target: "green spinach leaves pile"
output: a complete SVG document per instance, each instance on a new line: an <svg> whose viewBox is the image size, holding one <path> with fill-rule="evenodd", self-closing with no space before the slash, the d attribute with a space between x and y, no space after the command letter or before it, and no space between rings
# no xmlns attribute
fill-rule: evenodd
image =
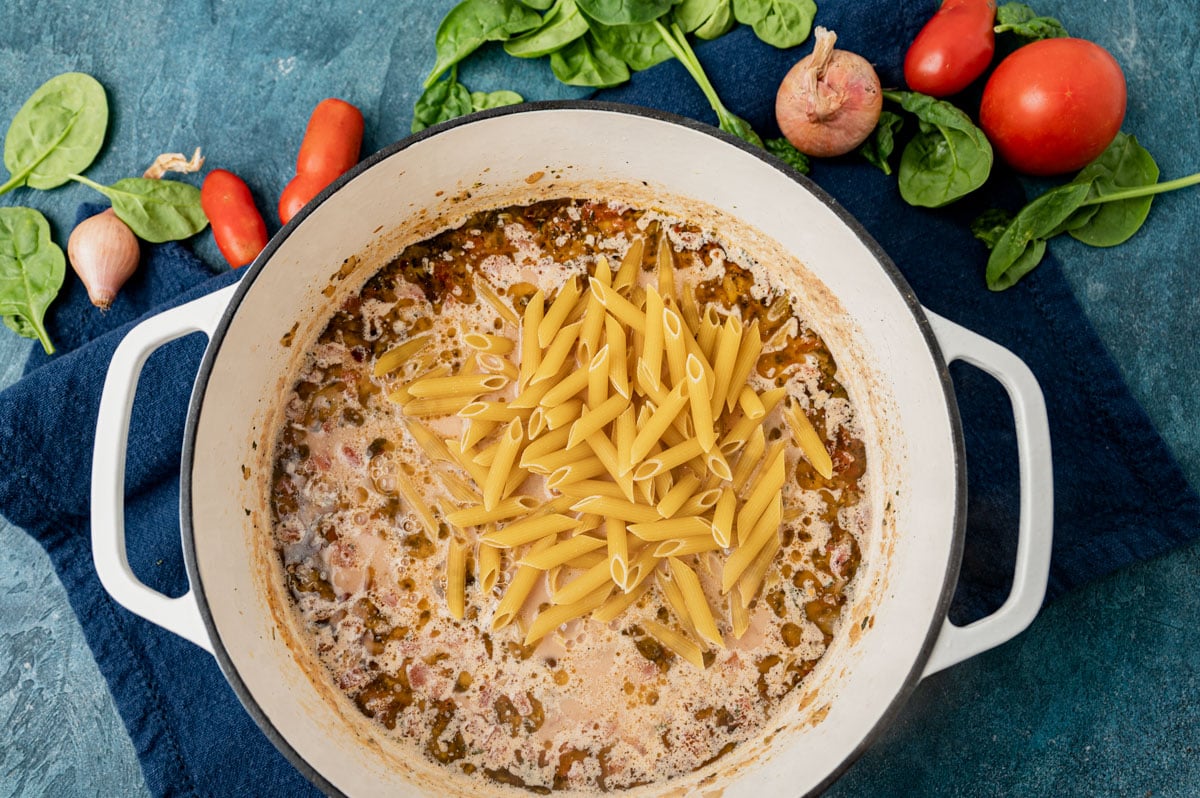
<svg viewBox="0 0 1200 798"><path fill-rule="evenodd" d="M93 163L105 140L109 114L106 93L99 82L84 73L64 73L48 80L33 93L13 118L5 137L3 159L10 176L0 186L0 195L20 187L47 191L73 180L95 189L110 198L117 216L142 240L157 242L181 239L199 232L207 224L196 187L176 181L128 178L106 187L80 175ZM39 340L48 355L55 351L44 324L45 313L63 285L66 259L61 248L52 239L49 223L41 212L27 207L0 207L0 317L6 326L23 336Z"/></svg>
<svg viewBox="0 0 1200 798"><path fill-rule="evenodd" d="M808 38L817 9L813 0L463 0L444 17L435 35L436 63L424 83L424 92L414 106L412 132L483 108L523 101L515 92L472 93L457 81L456 66L487 41L500 41L508 55L521 58L548 58L553 74L565 84L603 89L626 82L632 73L673 58L677 59L697 83L716 114L720 128L759 147L765 144L747 122L729 110L721 101L691 47L689 36L710 40L726 34L736 23L750 25L760 40L782 49L798 45ZM768 148L801 171L807 171L809 161L782 138L767 143Z"/></svg>

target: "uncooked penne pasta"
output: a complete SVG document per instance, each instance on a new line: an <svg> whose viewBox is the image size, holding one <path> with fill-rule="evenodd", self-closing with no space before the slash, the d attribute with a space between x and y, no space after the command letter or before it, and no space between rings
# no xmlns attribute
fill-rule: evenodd
<svg viewBox="0 0 1200 798"><path fill-rule="evenodd" d="M601 474L605 470L602 463L599 471L591 469L591 462L601 463L588 447L572 449L562 449L544 455L535 459L526 459L523 455L521 465L533 472L548 475L552 474L565 466L577 464L587 464L589 475Z"/></svg>
<svg viewBox="0 0 1200 798"><path fill-rule="evenodd" d="M501 422L476 419L467 419L464 423L460 438L460 445L463 450L471 449L492 433L500 426Z"/></svg>
<svg viewBox="0 0 1200 798"><path fill-rule="evenodd" d="M486 544L481 543L477 550L477 559L479 575L479 585L481 590L485 595L491 593L497 584L502 565L502 549Z"/></svg>
<svg viewBox="0 0 1200 798"><path fill-rule="evenodd" d="M506 355L512 352L515 346L514 342L510 337L476 332L469 332L464 335L462 340L465 345L481 353L489 353L499 355Z"/></svg>
<svg viewBox="0 0 1200 798"><path fill-rule="evenodd" d="M720 648L725 648L724 641L718 629L698 577L693 570L678 558L670 557L668 564L673 582L678 586L683 596L692 623L702 640Z"/></svg>
<svg viewBox="0 0 1200 798"><path fill-rule="evenodd" d="M730 623L733 635L735 639L741 639L749 628L750 620L749 610L746 605L741 602L740 597L730 595L727 600L729 607Z"/></svg>
<svg viewBox="0 0 1200 798"><path fill-rule="evenodd" d="M500 401L473 401L461 409L457 415L463 418L497 422L508 422L515 418L528 418L532 408L523 408L513 407L511 403Z"/></svg>
<svg viewBox="0 0 1200 798"><path fill-rule="evenodd" d="M761 353L762 347L758 321L754 320L743 331L726 390L725 401L726 406L730 411L734 407Z"/></svg>
<svg viewBox="0 0 1200 798"><path fill-rule="evenodd" d="M518 520L483 536L482 541L501 548L515 548L568 530L576 525L578 519L559 513L553 513Z"/></svg>
<svg viewBox="0 0 1200 798"><path fill-rule="evenodd" d="M490 510L498 505L503 495L521 446L524 441L524 429L520 419L514 419L503 429L495 456L488 470L483 487L484 506Z"/></svg>
<svg viewBox="0 0 1200 798"><path fill-rule="evenodd" d="M649 580L644 580L635 587L626 592L616 591L599 607L593 611L591 617L600 623L608 623L621 615L647 592L653 583Z"/></svg>
<svg viewBox="0 0 1200 798"><path fill-rule="evenodd" d="M584 573L562 586L551 594L551 601L555 604L570 604L580 600L607 583L611 585L611 578L607 558L603 557L599 562L587 569Z"/></svg>
<svg viewBox="0 0 1200 798"><path fill-rule="evenodd" d="M373 376L382 377L394 371L427 346L432 337L426 334L412 337L385 352L377 358L373 367Z"/></svg>
<svg viewBox="0 0 1200 798"><path fill-rule="evenodd" d="M447 514L446 520L457 527L480 526L489 523L509 519L519 515L527 514L538 506L537 500L529 496L514 496L500 502L495 508L489 510L481 506L476 506L459 509Z"/></svg>
<svg viewBox="0 0 1200 798"><path fill-rule="evenodd" d="M582 292L578 278L572 278L562 285L555 299L545 313L539 324L537 333L539 346L546 350L555 339Z"/></svg>
<svg viewBox="0 0 1200 798"><path fill-rule="evenodd" d="M766 543L751 564L741 576L737 583L738 602L747 607L757 594L764 582L765 577L781 546L780 536L776 535L768 538Z"/></svg>
<svg viewBox="0 0 1200 798"><path fill-rule="evenodd" d="M676 512L676 516L697 515L703 514L715 507L720 495L720 489L715 487L706 489L692 495L684 503Z"/></svg>
<svg viewBox="0 0 1200 798"><path fill-rule="evenodd" d="M665 518L669 518L675 515L683 505L700 487L700 479L694 474L688 473L674 483L666 495L662 497L657 506L658 513Z"/></svg>
<svg viewBox="0 0 1200 798"><path fill-rule="evenodd" d="M686 381L685 368L687 349L683 336L684 324L682 318L672 308L665 308L662 313L664 348L671 385L677 385Z"/></svg>
<svg viewBox="0 0 1200 798"><path fill-rule="evenodd" d="M520 375L517 388L522 389L527 386L541 363L542 349L538 341L538 329L544 317L545 303L543 290L538 289L528 301L520 325Z"/></svg>
<svg viewBox="0 0 1200 798"><path fill-rule="evenodd" d="M608 311L612 315L628 326L640 333L645 334L646 321L644 312L628 299L622 296L615 287L606 286L593 278L590 283L590 289L599 299Z"/></svg>
<svg viewBox="0 0 1200 798"><path fill-rule="evenodd" d="M646 620L641 623L642 628L658 642L700 670L704 670L703 652L699 645L694 641L663 625L651 620Z"/></svg>
<svg viewBox="0 0 1200 798"><path fill-rule="evenodd" d="M594 513L604 516L616 518L632 523L643 523L660 520L661 516L655 508L637 504L628 500L624 501L605 496L588 497L575 503L570 508L576 511Z"/></svg>
<svg viewBox="0 0 1200 798"><path fill-rule="evenodd" d="M642 461L634 470L634 480L641 480L655 477L668 472L702 454L704 448L697 438L688 439Z"/></svg>
<svg viewBox="0 0 1200 798"><path fill-rule="evenodd" d="M715 356L716 345L721 327L721 317L714 305L706 305L700 318L699 329L696 335L697 344L706 358L711 362Z"/></svg>
<svg viewBox="0 0 1200 798"><path fill-rule="evenodd" d="M631 398L630 384L628 374L628 362L626 358L618 355L628 351L626 335L620 321L606 314L605 319L605 336L606 344L610 350L610 381L615 391L627 399Z"/></svg>
<svg viewBox="0 0 1200 798"><path fill-rule="evenodd" d="M531 384L553 379L566 362L567 357L571 352L577 340L581 325L580 321L565 326L558 330L553 340L543 353L541 361L530 379Z"/></svg>
<svg viewBox="0 0 1200 798"><path fill-rule="evenodd" d="M585 535L580 535L556 543L549 547L538 552L525 555L516 562L521 565L527 565L544 571L556 566L562 565L581 555L606 546L606 540Z"/></svg>
<svg viewBox="0 0 1200 798"><path fill-rule="evenodd" d="M596 408L609 398L610 360L610 348L606 345L598 350L588 363L587 405L592 408Z"/></svg>
<svg viewBox="0 0 1200 798"><path fill-rule="evenodd" d="M679 586L675 581L668 567L660 567L656 572L656 583L661 594L663 595L687 637L699 639L699 635L692 619L687 602Z"/></svg>
<svg viewBox="0 0 1200 798"><path fill-rule="evenodd" d="M645 366L647 379L656 387L661 385L662 360L664 353L664 341L663 318L664 305L661 295L652 287L646 291L645 319L646 325L642 346L639 351L639 368Z"/></svg>
<svg viewBox="0 0 1200 798"><path fill-rule="evenodd" d="M748 385L744 385L741 389L738 395L738 405L749 419L758 420L765 416L766 411L757 393Z"/></svg>
<svg viewBox="0 0 1200 798"><path fill-rule="evenodd" d="M664 301L676 299L676 289L675 262L673 249L665 228L660 228L656 257L656 265L658 276L658 292Z"/></svg>
<svg viewBox="0 0 1200 798"><path fill-rule="evenodd" d="M467 545L456 537L451 537L449 542L446 567L446 598L448 609L453 617L460 620L464 617L465 609L466 568L468 551Z"/></svg>
<svg viewBox="0 0 1200 798"><path fill-rule="evenodd" d="M631 457L634 462L641 462L649 452L654 443L661 439L664 432L687 403L688 399L683 384L678 384L670 393L664 401L652 414L645 424L640 427L631 447Z"/></svg>
<svg viewBox="0 0 1200 798"><path fill-rule="evenodd" d="M432 461L457 462L446 446L445 443L419 421L407 417L403 422L406 429L428 457Z"/></svg>
<svg viewBox="0 0 1200 798"><path fill-rule="evenodd" d="M743 335L743 325L736 316L731 315L726 318L725 323L719 333L712 365L715 376L710 402L710 406L714 417L726 400Z"/></svg>
<svg viewBox="0 0 1200 798"><path fill-rule="evenodd" d="M568 441L567 448L572 448L585 442L588 437L599 432L610 423L614 421L629 405L629 401L619 395L615 395L594 406L583 409L581 413L571 427L571 434Z"/></svg>
<svg viewBox="0 0 1200 798"><path fill-rule="evenodd" d="M606 518L605 525L607 552L610 569L610 575L613 581L622 591L626 590L629 574L629 558L626 522L613 518Z"/></svg>
<svg viewBox="0 0 1200 798"><path fill-rule="evenodd" d="M833 475L832 461L827 449L805 413L793 404L784 410L784 415L789 421L793 437L806 458L816 471L825 479L830 479Z"/></svg>
<svg viewBox="0 0 1200 798"><path fill-rule="evenodd" d="M758 521L745 540L741 540L725 562L722 572L721 592L726 595L772 537L778 537L781 514L781 501L777 498L760 517Z"/></svg>
<svg viewBox="0 0 1200 798"><path fill-rule="evenodd" d="M744 447L739 454L736 465L733 470L732 483L735 491L741 492L747 481L761 463L766 446L764 433L761 425L755 427Z"/></svg>
<svg viewBox="0 0 1200 798"><path fill-rule="evenodd" d="M564 449L569 438L569 428L562 428L547 433L532 441L522 450L521 465L526 466L533 461L555 452L560 452Z"/></svg>
<svg viewBox="0 0 1200 798"><path fill-rule="evenodd" d="M654 555L659 558L678 557L715 551L722 548L712 538L701 535L691 537L672 539L657 543L654 548Z"/></svg>
<svg viewBox="0 0 1200 798"><path fill-rule="evenodd" d="M699 358L690 353L685 364L685 373L688 385L687 390L697 439L706 452L714 450L716 443L716 435L710 401L710 388Z"/></svg>
<svg viewBox="0 0 1200 798"><path fill-rule="evenodd" d="M491 625L493 632L508 625L515 619L543 572L530 566L519 566L496 608ZM553 536L535 542L528 553L533 554L548 548L554 544Z"/></svg>
<svg viewBox="0 0 1200 798"><path fill-rule="evenodd" d="M729 548L732 544L733 524L736 505L736 495L733 490L723 489L713 511L712 522L712 531L714 541L723 548Z"/></svg>
<svg viewBox="0 0 1200 798"><path fill-rule="evenodd" d="M401 405L401 409L404 415L411 417L431 417L455 414L472 401L477 394L464 394L462 395L437 396L414 398Z"/></svg>
<svg viewBox="0 0 1200 798"><path fill-rule="evenodd" d="M427 535L432 539L437 539L439 525L428 503L423 498L410 477L406 474L402 468L396 467L393 472L398 491L403 499L408 503L410 509L417 518Z"/></svg>
<svg viewBox="0 0 1200 798"><path fill-rule="evenodd" d="M589 375L587 369L580 369L573 372L551 387L542 398L539 403L542 407L554 407L570 400L578 394L586 389L588 385Z"/></svg>
<svg viewBox="0 0 1200 798"><path fill-rule="evenodd" d="M610 285L616 290L628 289L634 285L642 265L645 242L644 238L640 237L634 239L625 253L617 273L613 276Z"/></svg>
<svg viewBox="0 0 1200 798"><path fill-rule="evenodd" d="M520 319L515 312L496 292L486 279L477 279L473 282L475 289L506 323L517 329L521 326Z"/></svg>
<svg viewBox="0 0 1200 798"><path fill-rule="evenodd" d="M778 499L785 479L785 456L783 447L771 447L775 450L768 449L765 462L759 472L758 478L752 487L736 517L737 541L744 545L749 531L756 523L771 502Z"/></svg>
<svg viewBox="0 0 1200 798"><path fill-rule="evenodd" d="M502 390L508 383L508 378L498 374L460 374L451 376L421 378L408 384L409 393L415 398L455 397L465 395L478 395Z"/></svg>
<svg viewBox="0 0 1200 798"><path fill-rule="evenodd" d="M658 542L671 539L698 536L711 537L713 530L711 520L698 516L688 516L666 519L661 519L645 522L630 523L627 530L639 539L650 542Z"/></svg>
<svg viewBox="0 0 1200 798"><path fill-rule="evenodd" d="M601 587L589 594L570 604L556 604L540 612L531 625L524 639L524 645L530 646L563 624L586 615L604 603L614 588L611 583Z"/></svg>

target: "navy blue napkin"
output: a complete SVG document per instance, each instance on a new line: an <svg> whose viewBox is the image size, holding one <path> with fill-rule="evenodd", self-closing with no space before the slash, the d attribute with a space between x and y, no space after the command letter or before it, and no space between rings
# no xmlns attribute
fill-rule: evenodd
<svg viewBox="0 0 1200 798"><path fill-rule="evenodd" d="M46 546L133 740L151 792L157 795L300 795L316 792L271 746L238 704L209 654L117 607L103 592L92 566L88 533L88 488L95 419L104 373L115 346L135 320L229 284L238 274L216 276L180 245L147 246L142 268L107 315L92 310L79 284L71 278L47 321L61 353L50 360L36 351L23 379L0 395L0 512ZM1046 392L1055 450L1056 535L1050 597L1125 565L1163 553L1200 533L1200 503L1146 416L1127 391L1110 357L1073 298L1052 256L1019 286L999 296L986 291L982 278L983 249L966 233L966 224L983 206L983 198L946 211L920 211L901 202L893 178L851 158L816 166L813 177L863 223L889 253L927 306L1011 348L1033 368ZM132 567L145 582L172 596L187 590L178 539L178 468L187 401L204 340L196 335L169 345L151 357L143 373L134 412L127 470L127 519ZM953 371L965 428L970 478L968 547L952 616L961 622L999 605L1008 589L1016 523L1015 444L1007 401L991 379L957 365ZM781 76L811 45L783 53L759 43L748 29L696 48L725 103L764 133L774 134L773 97ZM849 3L820 11L820 22L842 33L841 44L876 61L886 84L898 85L902 50L936 3ZM713 122L712 112L683 70L670 61L599 97L651 106ZM987 188L986 202L1019 203L1020 186L1002 174Z"/></svg>

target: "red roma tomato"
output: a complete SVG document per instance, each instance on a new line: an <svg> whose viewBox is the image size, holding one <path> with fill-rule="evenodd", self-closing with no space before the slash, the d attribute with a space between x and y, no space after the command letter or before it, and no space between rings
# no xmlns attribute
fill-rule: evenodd
<svg viewBox="0 0 1200 798"><path fill-rule="evenodd" d="M1018 171L1033 175L1051 175L1078 170L1099 156L1119 132L1126 109L1126 85L1122 69L1110 53L1092 42L1072 37L1041 40L1022 47L1001 62L985 86L980 111L980 126L1004 159Z"/></svg>
<svg viewBox="0 0 1200 798"><path fill-rule="evenodd" d="M328 98L318 104L311 115L297 158L297 175L323 176L327 185L358 162L364 129L363 114L355 106L336 98Z"/></svg>
<svg viewBox="0 0 1200 798"><path fill-rule="evenodd" d="M960 92L981 75L991 62L995 49L994 22L996 10L996 0L945 0L939 10L920 31L907 52L904 65L905 81L911 90L937 97L944 97Z"/></svg>
<svg viewBox="0 0 1200 798"><path fill-rule="evenodd" d="M210 172L203 182L201 190L201 206L209 220L217 246L232 268L236 268L250 263L266 245L268 239L265 223L255 205L249 189L237 175L225 170L218 169Z"/></svg>
<svg viewBox="0 0 1200 798"><path fill-rule="evenodd" d="M314 176L302 173L293 178L287 185L281 194L278 208L279 218L283 224L287 224L295 214L326 187L332 180L326 180L321 176Z"/></svg>

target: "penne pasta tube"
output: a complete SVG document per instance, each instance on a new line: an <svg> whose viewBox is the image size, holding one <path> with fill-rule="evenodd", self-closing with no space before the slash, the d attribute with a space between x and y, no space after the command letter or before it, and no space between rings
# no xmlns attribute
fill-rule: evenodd
<svg viewBox="0 0 1200 798"><path fill-rule="evenodd" d="M376 359L373 368L373 377L382 377L394 371L404 365L408 360L427 346L432 337L427 334L412 337L385 352Z"/></svg>
<svg viewBox="0 0 1200 798"><path fill-rule="evenodd" d="M738 545L726 560L722 570L721 589L722 594L727 594L771 538L778 538L779 522L781 515L781 501L777 500L760 516L760 518L745 540L740 540Z"/></svg>
<svg viewBox="0 0 1200 798"><path fill-rule="evenodd" d="M571 433L568 441L567 448L573 448L582 443L593 434L599 433L602 429L617 418L629 405L629 401L617 394L601 402L598 406L590 406L590 410L585 408L578 418L571 426Z"/></svg>
<svg viewBox="0 0 1200 798"><path fill-rule="evenodd" d="M764 582L767 573L777 553L781 547L781 541L777 535L768 539L765 545L739 579L737 583L738 603L748 607L751 601L755 598Z"/></svg>
<svg viewBox="0 0 1200 798"><path fill-rule="evenodd" d="M743 336L743 325L735 315L729 315L719 333L712 365L715 376L710 405L713 415L717 415L719 409L724 402L728 394ZM740 392L741 384L736 388Z"/></svg>
<svg viewBox="0 0 1200 798"><path fill-rule="evenodd" d="M652 287L647 290L645 311L646 327L639 358L639 370L643 365L646 370L646 377L656 387L661 385L662 358L664 353L664 340L663 317L664 307L662 296Z"/></svg>
<svg viewBox="0 0 1200 798"><path fill-rule="evenodd" d="M748 385L743 385L738 395L737 403L747 417L753 420L760 420L766 415L766 411L757 393Z"/></svg>
<svg viewBox="0 0 1200 798"><path fill-rule="evenodd" d="M734 638L740 640L748 629L750 622L750 616L748 608L740 601L740 597L730 596L728 599L730 622Z"/></svg>
<svg viewBox="0 0 1200 798"><path fill-rule="evenodd" d="M527 554L517 561L519 565L527 565L544 571L556 566L565 564L579 556L606 546L606 540L585 535L580 535L556 543L549 547L538 552Z"/></svg>
<svg viewBox="0 0 1200 798"><path fill-rule="evenodd" d="M555 605L570 604L580 600L607 583L611 584L611 578L607 558L603 558L597 563L589 568L582 574L561 587L551 595L551 600Z"/></svg>
<svg viewBox="0 0 1200 798"><path fill-rule="evenodd" d="M741 492L746 482L753 473L755 469L762 461L766 445L763 429L760 425L755 427L738 458L737 463L733 471L732 482L735 491Z"/></svg>
<svg viewBox="0 0 1200 798"><path fill-rule="evenodd" d="M554 430L564 427L569 427L578 420L583 408L583 402L578 399L573 399L549 408L543 406L538 408L542 413L546 428L550 430Z"/></svg>
<svg viewBox="0 0 1200 798"><path fill-rule="evenodd" d="M661 517L655 508L637 504L631 501L614 499L606 496L596 496L580 500L571 505L571 509L580 512L596 513L602 516L617 518L630 523L643 523L659 520Z"/></svg>
<svg viewBox="0 0 1200 798"><path fill-rule="evenodd" d="M596 296L589 291L583 298L586 305L583 316L578 345L581 353L585 351L589 353L588 360L581 357L580 361L585 363L590 360L590 353L598 352L601 346L600 342L603 335L608 314L603 305ZM599 273L606 273L606 269Z"/></svg>
<svg viewBox="0 0 1200 798"><path fill-rule="evenodd" d="M560 328L541 356L541 361L530 379L530 385L552 379L565 364L567 357L571 352L578 338L581 323L577 322Z"/></svg>
<svg viewBox="0 0 1200 798"><path fill-rule="evenodd" d="M575 464L570 464L554 471L546 480L547 487L563 494L583 498L593 495L605 495L623 499L624 494L621 489L615 482L594 480L590 478L608 473L601 462L595 457Z"/></svg>
<svg viewBox="0 0 1200 798"><path fill-rule="evenodd" d="M608 559L606 552L597 550L581 554L564 564L565 568L576 570L589 570L599 565L607 564Z"/></svg>
<svg viewBox="0 0 1200 798"><path fill-rule="evenodd" d="M475 332L468 332L463 337L463 344L481 353L487 353L499 355L507 355L515 349L515 342L510 337Z"/></svg>
<svg viewBox="0 0 1200 798"><path fill-rule="evenodd" d="M605 335L606 345L610 350L610 381L615 391L626 399L631 398L631 394L628 373L628 359L620 354L629 352L627 345L627 339L624 329L619 321L606 313L605 318Z"/></svg>
<svg viewBox="0 0 1200 798"><path fill-rule="evenodd" d="M552 385L538 403L543 407L554 407L570 400L588 387L589 375L587 369L580 369L573 372L557 383Z"/></svg>
<svg viewBox="0 0 1200 798"><path fill-rule="evenodd" d="M489 468L483 486L484 506L489 510L494 509L502 498L521 446L524 441L524 430L520 419L513 419L502 432L495 456Z"/></svg>
<svg viewBox="0 0 1200 798"><path fill-rule="evenodd" d="M461 620L465 613L465 599L466 571L468 548L466 544L456 537L452 537L449 542L446 566L446 602L451 615L455 618Z"/></svg>
<svg viewBox="0 0 1200 798"><path fill-rule="evenodd" d="M495 508L489 510L481 506L476 506L459 509L446 514L446 520L457 527L478 526L515 517L526 514L537 508L538 502L531 496L514 496L500 502Z"/></svg>
<svg viewBox="0 0 1200 798"><path fill-rule="evenodd" d="M749 324L742 333L738 351L733 363L724 401L728 409L732 410L738 399L743 388L747 386L748 379L757 362L762 349L762 343L757 319Z"/></svg>
<svg viewBox="0 0 1200 798"><path fill-rule="evenodd" d="M579 279L571 278L562 285L550 307L546 310L538 327L537 334L539 347L546 349L556 337L581 294Z"/></svg>
<svg viewBox="0 0 1200 798"><path fill-rule="evenodd" d="M529 385L520 390L518 394L508 405L515 409L532 409L539 405L546 394L557 385L552 381L544 381L536 385Z"/></svg>
<svg viewBox="0 0 1200 798"><path fill-rule="evenodd" d="M518 391L527 387L541 363L542 349L538 341L538 329L544 317L545 306L543 290L538 289L528 301L521 321L519 377L518 382Z"/></svg>
<svg viewBox="0 0 1200 798"><path fill-rule="evenodd" d="M459 411L458 415L463 418L476 420L498 422L508 422L515 418L528 418L531 408L516 408L509 403L501 401L473 401L465 406Z"/></svg>
<svg viewBox="0 0 1200 798"><path fill-rule="evenodd" d="M716 444L716 435L710 403L710 388L699 359L693 354L688 356L685 365L685 373L688 386L687 391L697 439L706 452L714 452ZM728 473L728 465L724 468Z"/></svg>
<svg viewBox="0 0 1200 798"><path fill-rule="evenodd" d="M678 585L674 580L668 566L667 568L660 568L656 570L656 582L660 592L666 600L678 623L682 628L684 633L691 638L700 638L692 620L686 600Z"/></svg>
<svg viewBox="0 0 1200 798"><path fill-rule="evenodd" d="M689 282L685 282L679 296L679 308L680 314L688 328L694 336L698 333L700 326L700 313L696 299L694 286Z"/></svg>
<svg viewBox="0 0 1200 798"><path fill-rule="evenodd" d="M542 575L543 571L527 566L519 566L496 608L491 624L493 632L510 624L517 616L536 583ZM551 536L536 542L531 548L530 554L549 548L555 542Z"/></svg>
<svg viewBox="0 0 1200 798"><path fill-rule="evenodd" d="M604 285L593 278L590 283L590 289L598 298L610 314L626 325L640 333L645 334L646 321L644 312L618 292L616 288Z"/></svg>
<svg viewBox="0 0 1200 798"><path fill-rule="evenodd" d="M499 439L473 454L472 460L478 465L487 468L491 466L495 459L495 456L499 446ZM468 447L464 446L464 450Z"/></svg>
<svg viewBox="0 0 1200 798"><path fill-rule="evenodd" d="M698 515L703 514L714 507L720 496L720 488L710 488L695 494L688 498L675 514L678 515Z"/></svg>
<svg viewBox="0 0 1200 798"><path fill-rule="evenodd" d="M498 374L459 374L445 377L429 377L416 380L408 385L409 394L416 398L455 397L465 395L476 395L502 390L508 383L508 378Z"/></svg>
<svg viewBox="0 0 1200 798"><path fill-rule="evenodd" d="M488 471L474 462L473 458L476 453L474 449L463 449L459 442L451 439L443 442L447 449L454 457L455 463L464 469L481 490L486 480Z"/></svg>
<svg viewBox="0 0 1200 798"><path fill-rule="evenodd" d="M568 530L575 526L577 519L557 512L545 515L535 516L515 521L493 532L489 532L482 537L480 541L502 548L515 548Z"/></svg>
<svg viewBox="0 0 1200 798"><path fill-rule="evenodd" d="M569 621L585 616L604 603L614 588L610 583L570 604L559 604L547 608L537 615L525 636L524 645L529 646Z"/></svg>
<svg viewBox="0 0 1200 798"><path fill-rule="evenodd" d="M591 617L598 622L607 623L619 617L645 594L652 584L650 580L644 580L629 592L614 591L605 602L592 613Z"/></svg>
<svg viewBox="0 0 1200 798"><path fill-rule="evenodd" d="M424 425L415 419L407 418L402 421L406 429L429 459L433 461L456 462L454 457L447 448L444 442Z"/></svg>
<svg viewBox="0 0 1200 798"><path fill-rule="evenodd" d="M644 630L659 643L699 669L704 670L703 652L698 644L692 640L663 625L651 620L645 620L640 623Z"/></svg>
<svg viewBox="0 0 1200 798"><path fill-rule="evenodd" d="M673 309L667 308L662 311L662 320L664 345L671 385L678 385L686 380L685 369L687 350L683 337L683 320Z"/></svg>
<svg viewBox="0 0 1200 798"><path fill-rule="evenodd" d="M699 579L693 570L677 558L671 556L668 560L669 570L673 581L681 592L690 618L701 640L720 648L725 648L724 641L717 627Z"/></svg>
<svg viewBox="0 0 1200 798"><path fill-rule="evenodd" d="M700 486L700 480L696 475L688 473L676 481L664 497L663 496L657 506L657 510L662 517L669 518L675 515L683 505L697 490Z"/></svg>
<svg viewBox="0 0 1200 798"><path fill-rule="evenodd" d="M658 292L662 297L664 301L676 299L676 285L674 253L665 228L660 228L656 257L656 265L658 277Z"/></svg>
<svg viewBox="0 0 1200 798"><path fill-rule="evenodd" d="M654 556L662 559L673 557L679 557L719 550L721 548L712 537L698 535L693 537L672 539L660 542L654 547Z"/></svg>
<svg viewBox="0 0 1200 798"><path fill-rule="evenodd" d="M474 282L474 288L496 311L499 316L508 324L515 328L520 328L521 320L510 306L497 293L487 280L476 278Z"/></svg>
<svg viewBox="0 0 1200 798"><path fill-rule="evenodd" d="M641 426L631 447L631 457L634 462L641 462L649 452L654 443L661 439L664 432L671 424L682 409L689 401L681 383L674 388L663 403L654 411L644 426Z"/></svg>
<svg viewBox="0 0 1200 798"><path fill-rule="evenodd" d="M705 465L709 473L713 475L717 480L725 481L732 480L732 471L724 456L719 449L714 447L711 451L705 453L704 458Z"/></svg>
<svg viewBox="0 0 1200 798"><path fill-rule="evenodd" d="M621 487L627 498L631 503L633 500L633 483L628 474L622 476L619 472L619 464L615 446L609 438L601 433L595 433L586 439L588 446L604 465L606 470Z"/></svg>
<svg viewBox="0 0 1200 798"><path fill-rule="evenodd" d="M588 361L587 405L592 408L596 408L609 398L608 390L610 375L610 350L606 344Z"/></svg>
<svg viewBox="0 0 1200 798"><path fill-rule="evenodd" d="M819 474L827 480L833 477L833 471L832 460L822 440L805 413L793 404L785 409L784 414L790 423L792 436L808 461Z"/></svg>
<svg viewBox="0 0 1200 798"><path fill-rule="evenodd" d="M753 485L736 517L736 528L739 543L744 543L747 535L771 502L778 500L786 476L784 451L782 447L775 447L775 451L768 451L766 460L760 470L758 480Z"/></svg>
<svg viewBox="0 0 1200 798"><path fill-rule="evenodd" d="M633 439L636 435L636 414L632 405L627 405L615 421L613 433L613 440L616 451L618 469L621 476L628 475L633 468L631 453Z"/></svg>
<svg viewBox="0 0 1200 798"><path fill-rule="evenodd" d="M550 475L565 466L577 464L587 464L591 476L605 471L602 464L599 471L592 471L591 462L600 462L589 448L577 448L569 450L564 449L544 455L536 459L526 459L522 457L521 465L536 473Z"/></svg>
<svg viewBox="0 0 1200 798"><path fill-rule="evenodd" d="M634 470L634 480L648 479L666 473L703 453L703 446L697 438L686 440L642 461Z"/></svg>
<svg viewBox="0 0 1200 798"><path fill-rule="evenodd" d="M614 290L621 290L631 288L635 283L643 262L645 239L640 237L633 240L623 256L621 264L617 272L612 278L611 285Z"/></svg>
<svg viewBox="0 0 1200 798"><path fill-rule="evenodd" d="M611 579L624 593L628 581L629 573L629 562L628 541L626 523L620 519L608 518L605 521L606 545Z"/></svg>
<svg viewBox="0 0 1200 798"><path fill-rule="evenodd" d="M428 417L450 415L457 413L474 399L474 394L465 394L461 395L437 396L414 398L404 403L401 407L402 414L411 417Z"/></svg>
<svg viewBox="0 0 1200 798"><path fill-rule="evenodd" d="M711 521L699 516L688 516L645 522L630 523L627 528L629 532L639 539L649 542L658 542L666 540L696 536L712 537L713 529Z"/></svg>
<svg viewBox="0 0 1200 798"><path fill-rule="evenodd" d="M522 450L521 465L526 466L533 461L554 452L560 452L564 449L569 438L569 428L560 428L560 429L549 432L532 441Z"/></svg>
<svg viewBox="0 0 1200 798"><path fill-rule="evenodd" d="M723 489L713 511L712 522L713 540L722 548L729 548L732 544L733 523L736 506L736 495L733 490Z"/></svg>
<svg viewBox="0 0 1200 798"><path fill-rule="evenodd" d="M700 318L699 329L696 335L697 344L703 354L711 363L714 358L717 340L721 327L721 318L715 306L711 305L706 305Z"/></svg>
<svg viewBox="0 0 1200 798"><path fill-rule="evenodd" d="M482 592L486 595L492 592L497 583L502 565L502 552L500 548L485 544L479 544L477 552L477 559L479 574L479 585Z"/></svg>
<svg viewBox="0 0 1200 798"><path fill-rule="evenodd" d="M511 383L515 383L519 376L519 371L516 365L509 359L500 355L487 353L483 353L478 356L478 364L484 371L501 374L508 378Z"/></svg>

